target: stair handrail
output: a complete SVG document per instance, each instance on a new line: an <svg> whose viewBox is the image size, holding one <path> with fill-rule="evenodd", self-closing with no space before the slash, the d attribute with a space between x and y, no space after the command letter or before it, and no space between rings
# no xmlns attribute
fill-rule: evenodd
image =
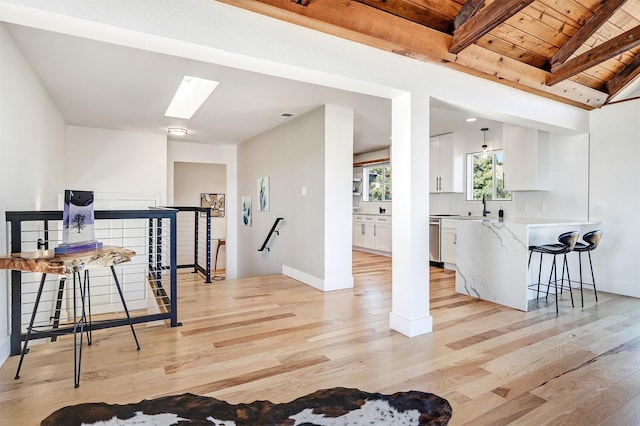
<svg viewBox="0 0 640 426"><path fill-rule="evenodd" d="M262 246L257 250L261 252L265 250L270 251L270 248L266 246L269 242L273 234L279 235L279 231L277 230L276 229L279 223L285 219L281 217L277 217L275 221L270 230L262 245Z"/></svg>

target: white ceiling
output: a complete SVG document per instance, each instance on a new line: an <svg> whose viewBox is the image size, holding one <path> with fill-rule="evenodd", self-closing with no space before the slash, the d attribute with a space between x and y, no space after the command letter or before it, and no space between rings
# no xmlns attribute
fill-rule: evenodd
<svg viewBox="0 0 640 426"><path fill-rule="evenodd" d="M340 105L354 109L354 153L363 153L390 146L391 122L391 100L225 67L178 57L160 54L6 23L10 33L31 65L67 123L71 125L165 134L168 127L186 127L190 133L186 138L169 137L170 140L187 140L205 143L238 144L282 123L281 113L293 113L298 116L326 104ZM184 75L189 75L219 81L219 86L190 120L165 117L164 113ZM466 133L498 125L496 121L481 119L474 123L464 122L471 113L443 104L431 109L431 135L455 131Z"/></svg>

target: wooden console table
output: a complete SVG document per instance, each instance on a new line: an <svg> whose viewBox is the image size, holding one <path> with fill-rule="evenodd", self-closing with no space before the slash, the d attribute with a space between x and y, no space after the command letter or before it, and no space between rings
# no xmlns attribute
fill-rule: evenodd
<svg viewBox="0 0 640 426"><path fill-rule="evenodd" d="M91 344L90 332L91 328L90 299L90 283L88 270L93 268L104 267L110 268L138 350L140 347L114 266L131 260L136 253L126 248L111 246L106 246L100 249L81 251L73 253L55 254L53 250L41 250L32 252L14 253L8 256L0 257L0 269L16 270L26 272L43 273L39 286L16 374L15 379L19 378L20 371L28 345L47 274L68 275L73 275L73 323L74 345L74 386L79 388L80 369L82 357L82 338L86 325L88 333L88 344ZM76 297L76 282L80 293L81 307L81 313L79 319L77 314ZM88 316L85 302L88 298L89 308ZM80 341L78 354L78 333ZM80 272L84 272L84 277L81 278Z"/></svg>

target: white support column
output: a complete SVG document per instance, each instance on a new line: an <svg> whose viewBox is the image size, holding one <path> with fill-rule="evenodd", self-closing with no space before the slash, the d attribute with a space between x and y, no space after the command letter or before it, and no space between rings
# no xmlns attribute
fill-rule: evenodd
<svg viewBox="0 0 640 426"><path fill-rule="evenodd" d="M392 146L391 150L393 194L392 205L392 310L390 314L390 327L410 337L432 332L432 318L429 312L429 280L428 237L429 196L428 189L429 141L429 106L427 97L419 99L413 94L406 94L392 99Z"/></svg>

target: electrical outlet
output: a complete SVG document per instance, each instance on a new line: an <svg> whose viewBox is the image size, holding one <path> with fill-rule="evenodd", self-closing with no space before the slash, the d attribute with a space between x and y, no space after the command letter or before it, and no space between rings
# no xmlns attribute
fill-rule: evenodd
<svg viewBox="0 0 640 426"><path fill-rule="evenodd" d="M545 212L546 208L546 206L544 202L540 202L538 208L539 206L539 211L541 212Z"/></svg>

